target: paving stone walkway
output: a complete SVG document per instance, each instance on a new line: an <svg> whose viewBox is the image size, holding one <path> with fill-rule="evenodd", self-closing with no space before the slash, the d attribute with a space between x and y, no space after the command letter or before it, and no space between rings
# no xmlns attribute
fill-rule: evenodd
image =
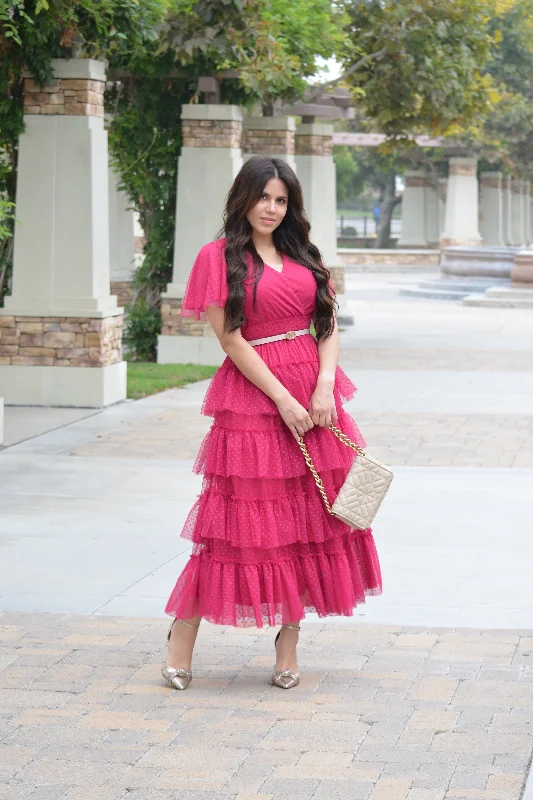
<svg viewBox="0 0 533 800"><path fill-rule="evenodd" d="M185 693L170 689L159 676L159 665L165 651L166 622L159 620L71 615L7 613L0 616L0 798L16 800L276 800L519 800L533 747L533 635L519 631L431 629L361 625L339 622L302 624L300 651L301 685L285 692L268 683L273 659L274 629L236 629L202 623L195 653L193 681Z"/></svg>
<svg viewBox="0 0 533 800"><path fill-rule="evenodd" d="M379 413L361 412L355 415L357 423L364 434L374 457L388 464L417 466L533 467L533 416L513 415L478 415L471 417L459 414L431 414ZM167 409L145 419L135 421L123 429L109 433L69 451L69 455L180 460L195 458L203 438L208 431L212 420L200 415L193 417L188 409Z"/></svg>
<svg viewBox="0 0 533 800"><path fill-rule="evenodd" d="M533 509L526 487L532 484L533 450L531 315L518 310L468 309L454 305L397 298L398 276L350 276L347 288L354 293L355 327L342 332L341 364L361 390L348 407L367 439L371 453L397 469L395 494L381 514L376 534L386 581L384 597L371 600L351 618L303 621L299 651L301 685L286 692L270 685L275 629L240 629L202 624L193 662L194 680L186 692L171 690L160 677L168 624L161 609L187 554L187 545L177 534L199 486L189 468L212 421L198 414L205 386L197 385L60 424L49 419L47 433L3 450L0 459L0 716L0 800L370 800L521 800L533 752L533 630L513 630L533 618L527 583L533 551L525 519ZM450 627L406 627L405 622L422 621ZM456 628L485 622L493 628ZM373 612L386 624L369 624Z"/></svg>

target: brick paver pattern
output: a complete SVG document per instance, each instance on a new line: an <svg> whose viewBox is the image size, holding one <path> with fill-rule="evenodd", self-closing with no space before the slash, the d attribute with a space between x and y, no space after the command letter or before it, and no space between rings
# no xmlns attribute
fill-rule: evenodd
<svg viewBox="0 0 533 800"><path fill-rule="evenodd" d="M533 747L533 632L402 628L330 621L326 624L303 622L299 648L301 684L286 692L269 684L275 630L239 629L202 623L195 652L193 683L182 693L165 686L158 669L165 652L167 622L159 620L72 615L5 613L0 616L0 798L42 800L253 800L507 800L519 800Z"/></svg>
<svg viewBox="0 0 533 800"><path fill-rule="evenodd" d="M487 415L380 413L354 413L354 417L365 437L372 456L388 464L399 466L533 467L533 416L495 414ZM71 455L182 460L195 458L202 439L208 431L212 420L197 413L193 416L189 409L167 409L155 415L68 451Z"/></svg>

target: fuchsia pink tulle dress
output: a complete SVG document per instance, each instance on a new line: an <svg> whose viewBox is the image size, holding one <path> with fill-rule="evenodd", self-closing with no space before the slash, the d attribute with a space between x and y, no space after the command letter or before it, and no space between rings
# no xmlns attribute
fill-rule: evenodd
<svg viewBox="0 0 533 800"><path fill-rule="evenodd" d="M300 448L272 400L243 375L228 356L211 381L200 412L214 419L199 451L192 471L204 474L202 488L180 534L194 543L191 555L168 600L165 613L185 620L198 614L213 623L243 627L281 624L302 619L308 611L323 615L352 615L354 607L368 596L381 594L381 578L378 558L371 530L359 531L328 514ZM257 304L253 307L252 280L253 265L250 257L244 311L246 321L240 330L244 338L250 340L308 327L315 312L316 283L312 272L284 256L282 273L267 265L257 287ZM311 334L255 346L270 370L307 410L316 384L319 367L317 343ZM207 305L225 306L227 291L224 238L204 245L194 263L180 314L206 320ZM305 434L305 441L332 503L344 480L356 453L338 440L330 430L316 426ZM334 391L339 428L362 447L366 443L352 418L341 405L358 391L342 369L337 367Z"/></svg>

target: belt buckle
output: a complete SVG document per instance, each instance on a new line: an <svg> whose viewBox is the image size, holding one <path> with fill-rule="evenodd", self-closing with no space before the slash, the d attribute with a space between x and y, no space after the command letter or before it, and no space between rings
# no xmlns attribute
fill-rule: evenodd
<svg viewBox="0 0 533 800"><path fill-rule="evenodd" d="M296 332L291 330L291 331L286 332L285 337L287 339L291 340L295 338L296 336Z"/></svg>

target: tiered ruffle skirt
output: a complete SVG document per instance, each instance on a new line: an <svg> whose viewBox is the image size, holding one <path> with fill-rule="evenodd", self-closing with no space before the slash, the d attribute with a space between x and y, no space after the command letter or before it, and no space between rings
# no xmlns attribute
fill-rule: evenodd
<svg viewBox="0 0 533 800"><path fill-rule="evenodd" d="M202 489L188 516L180 536L193 541L192 553L171 594L165 612L184 619L198 615L214 623L237 626L277 625L302 619L308 611L322 616L349 615L368 596L382 593L379 562L371 530L360 531L352 528L328 513L300 449L273 402L251 383L227 357L210 383L201 411L215 420L203 441L192 470L203 475ZM316 341L309 335L258 346L258 351L274 374L306 409L316 385L319 364ZM332 503L344 481L356 453L338 440L330 430L316 426L305 434L305 442ZM362 447L366 444L355 422L341 405L355 394L356 388L341 368L337 367L334 391L340 429Z"/></svg>

